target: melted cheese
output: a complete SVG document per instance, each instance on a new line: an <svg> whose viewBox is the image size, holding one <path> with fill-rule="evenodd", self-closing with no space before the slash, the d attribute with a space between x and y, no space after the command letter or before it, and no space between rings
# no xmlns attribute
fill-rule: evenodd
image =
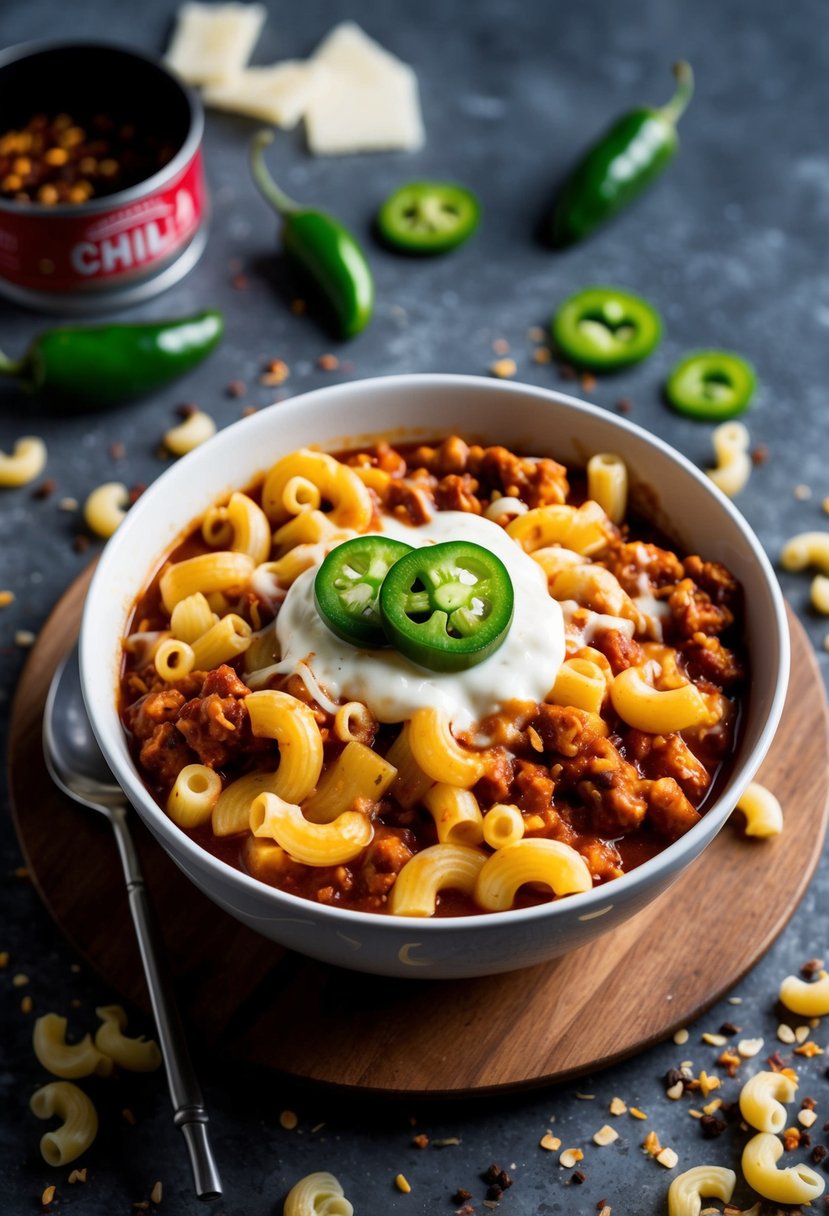
<svg viewBox="0 0 829 1216"><path fill-rule="evenodd" d="M369 650L353 647L336 637L325 625L315 605L313 591L317 565L301 574L290 588L275 622L281 660L275 669L283 674L302 673L302 663L310 670L315 681L333 701L356 700L363 702L381 722L396 723L407 719L421 706L446 709L454 726L465 727L499 710L507 700L543 701L551 689L565 654L564 625L560 605L549 596L542 568L514 542L499 525L468 512L437 512L429 522L418 528L409 527L388 516L382 516L382 531L415 547L452 540L468 540L489 550L502 560L511 577L515 596L514 618L506 639L493 656L461 673L437 673L418 666L393 649Z"/></svg>

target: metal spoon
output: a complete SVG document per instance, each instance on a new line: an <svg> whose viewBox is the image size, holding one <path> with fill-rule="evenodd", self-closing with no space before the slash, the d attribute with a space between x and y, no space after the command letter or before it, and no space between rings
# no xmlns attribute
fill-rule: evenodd
<svg viewBox="0 0 829 1216"><path fill-rule="evenodd" d="M43 747L47 768L55 784L72 800L107 817L113 829L125 877L131 911L160 1042L174 1114L173 1120L185 1137L196 1193L202 1199L218 1197L223 1190L208 1138L208 1117L186 1044L180 1017L161 963L162 953L128 819L128 804L105 761L88 720L81 689L78 648L77 644L54 674L45 707L43 725Z"/></svg>

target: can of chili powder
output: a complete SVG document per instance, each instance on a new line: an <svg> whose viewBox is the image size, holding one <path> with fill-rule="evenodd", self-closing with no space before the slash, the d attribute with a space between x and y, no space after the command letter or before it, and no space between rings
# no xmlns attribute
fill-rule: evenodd
<svg viewBox="0 0 829 1216"><path fill-rule="evenodd" d="M203 111L198 97L156 61L126 48L98 43L28 43L0 54L0 295L27 306L70 315L84 315L127 306L152 297L178 281L194 266L205 246L208 203L202 160Z"/></svg>

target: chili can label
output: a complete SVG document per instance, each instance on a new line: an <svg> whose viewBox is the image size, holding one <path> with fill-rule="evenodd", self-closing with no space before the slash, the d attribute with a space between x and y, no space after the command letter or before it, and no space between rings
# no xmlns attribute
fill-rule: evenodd
<svg viewBox="0 0 829 1216"><path fill-rule="evenodd" d="M0 277L23 288L46 292L75 292L114 287L151 276L153 269L165 266L193 239L206 211L206 189L200 148L190 162L173 178L144 195L109 209L89 211L81 205L69 211L0 211Z"/></svg>

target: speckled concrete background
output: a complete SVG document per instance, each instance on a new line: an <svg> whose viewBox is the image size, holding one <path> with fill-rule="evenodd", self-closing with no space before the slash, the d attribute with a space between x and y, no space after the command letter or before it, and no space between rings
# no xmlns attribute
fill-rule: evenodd
<svg viewBox="0 0 829 1216"><path fill-rule="evenodd" d="M618 3L611 1L454 4L423 0L416 6L368 0L296 5L274 3L254 61L305 56L336 19L351 17L417 68L429 141L420 154L311 160L299 131L279 136L271 161L287 191L333 209L367 240L377 279L379 309L372 327L344 351L283 305L276 254L276 223L250 186L244 161L248 122L214 114L207 119L206 153L215 214L207 256L185 282L129 318L165 317L219 304L227 313L227 340L206 366L149 401L101 417L46 418L11 388L0 391L0 450L32 430L47 437L56 494L40 502L28 490L4 491L0 503L0 583L18 597L0 616L0 727L25 654L12 643L16 629L37 630L54 602L90 557L72 550L79 520L56 506L62 496L80 498L104 479L149 483L162 470L155 448L178 403L195 400L224 426L274 395L257 381L265 359L282 357L291 365L285 392L295 394L333 379L418 370L486 373L496 338L509 340L521 380L563 388L554 367L534 364L527 335L567 293L591 281L619 283L652 299L667 322L663 348L639 369L599 384L591 398L611 410L622 396L633 401L632 418L704 464L710 457L710 429L675 417L660 401L659 385L676 357L690 348L721 345L742 351L757 363L763 387L749 420L753 443L769 450L738 503L774 559L789 533L825 525L829 311L829 158L825 138L829 83L825 6L818 0L783 6L773 0ZM220 1059L200 1061L227 1193L213 1211L252 1216L272 1212L296 1177L320 1167L333 1169L362 1214L452 1212L451 1192L467 1186L480 1213L486 1188L479 1175L495 1160L516 1178L500 1207L504 1213L589 1215L603 1197L617 1216L653 1216L664 1211L669 1175L639 1150L644 1131L653 1126L686 1165L706 1160L736 1165L742 1141L737 1129L707 1143L681 1103L666 1102L660 1077L687 1052L699 1067L713 1062L714 1049L667 1044L579 1085L591 1102L567 1088L461 1106L358 1104L258 1076L230 1075ZM36 1012L79 1001L78 1027L109 993L80 973L27 883L13 877L20 853L4 815L1 948L12 952L0 989L4 1018L0 1069L3 1213L37 1211L43 1186L57 1182L59 1209L94 1216L128 1213L162 1179L164 1212L195 1211L178 1135L170 1125L166 1094L157 1079L130 1081L114 1096L101 1091L102 1133L88 1159L89 1182L71 1187L42 1164L36 1147L43 1128L27 1113L28 1094L43 1079L29 1048L31 1018L23 1015L12 975L26 973ZM682 54L696 66L699 91L682 125L682 154L661 183L614 226L568 254L555 256L536 245L531 232L555 184L582 145L627 106L668 98L670 62ZM428 176L457 178L481 194L486 218L477 239L448 259L412 264L374 247L369 223L379 201L400 181ZM140 8L91 0L5 0L0 11L0 45L46 36L108 38L154 52L165 46L175 0L144 0ZM774 995L781 976L826 948L828 875L821 873L777 946L737 990L744 1006L719 1005L697 1030L734 1020L749 1034L775 1039ZM601 1151L589 1143L614 1093L649 1112L648 1124L619 1120L620 1141ZM550 1125L566 1145L586 1145L585 1183L578 1189L537 1142ZM18 353L41 322L37 317L0 304L2 347ZM783 583L819 651L827 627L807 610L808 579L787 577ZM821 1127L829 1098L820 1057L806 1066L802 1091L817 1098ZM461 1137L459 1146L421 1151L411 1148L412 1120L433 1138ZM349 370L325 374L315 360L329 350L350 362ZM301 1115L298 1132L282 1131L277 1115L288 1106ZM230 399L223 389L238 378L249 386L243 399ZM413 1185L403 1196L391 1181L401 1169ZM135 1110L136 1127L118 1117L123 1105ZM245 275L246 289L230 286L234 272ZM112 441L124 444L125 457L113 460ZM813 491L808 501L793 494L800 483Z"/></svg>

